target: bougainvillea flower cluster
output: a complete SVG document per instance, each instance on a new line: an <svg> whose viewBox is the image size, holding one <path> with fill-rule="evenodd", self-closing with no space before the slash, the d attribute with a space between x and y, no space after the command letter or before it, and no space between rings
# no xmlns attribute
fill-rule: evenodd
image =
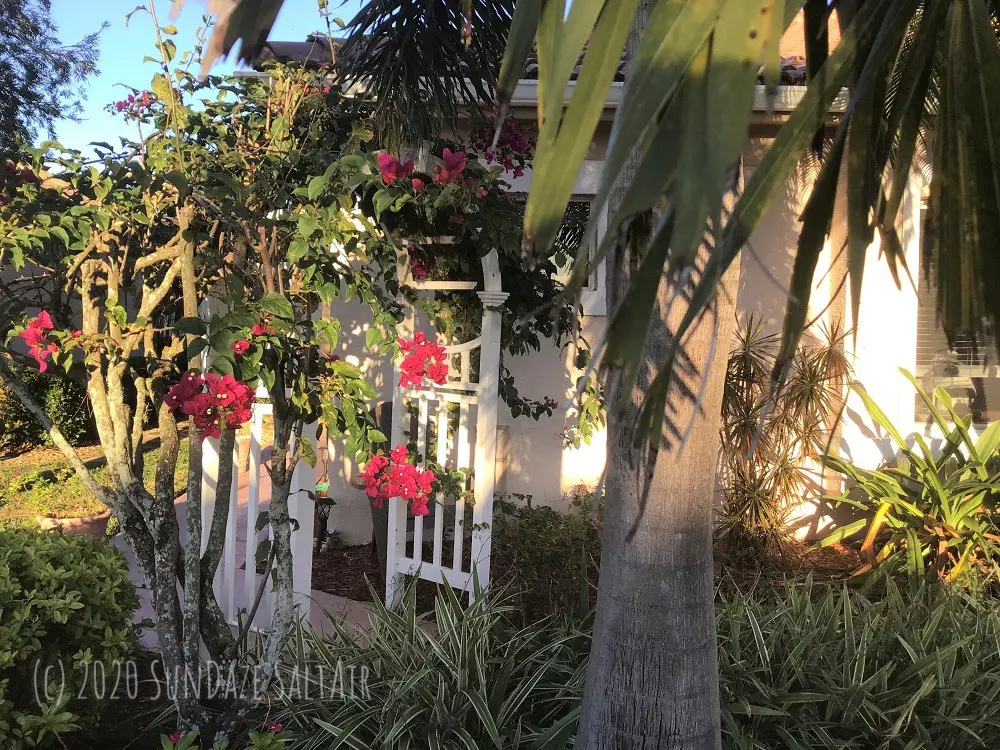
<svg viewBox="0 0 1000 750"><path fill-rule="evenodd" d="M266 320L262 320L252 325L251 332L254 337L266 336L275 333L274 329L269 326Z"/></svg>
<svg viewBox="0 0 1000 750"><path fill-rule="evenodd" d="M254 392L251 388L230 375L220 376L214 373L199 373L191 371L182 376L180 380L169 389L164 401L169 408L180 411L191 418L203 437L219 437L223 428L236 429L250 420Z"/></svg>
<svg viewBox="0 0 1000 750"><path fill-rule="evenodd" d="M467 163L467 157L464 151L453 152L448 148L444 148L442 154L443 169L440 165L435 167L434 177L434 181L442 186L453 182L464 183L463 172Z"/></svg>
<svg viewBox="0 0 1000 750"><path fill-rule="evenodd" d="M408 179L413 172L415 167L412 159L402 162L396 157L384 152L379 152L377 155L378 166L385 184L391 184L399 180Z"/></svg>
<svg viewBox="0 0 1000 750"><path fill-rule="evenodd" d="M149 91L145 91L138 95L131 94L125 99L116 102L112 105L115 111L137 116L150 108L156 101L156 97Z"/></svg>
<svg viewBox="0 0 1000 750"><path fill-rule="evenodd" d="M49 336L49 332L55 328L48 312L43 310L34 318L29 320L25 329L19 335L29 348L29 355L35 359L38 364L40 374L45 372L48 367L48 360L61 348L60 343ZM70 339L75 339L81 335L81 331L74 331L68 334Z"/></svg>
<svg viewBox="0 0 1000 750"><path fill-rule="evenodd" d="M428 514L428 497L433 491L433 485L436 480L434 472L430 470L422 470L413 464L408 448L404 446L398 446L390 452L389 458L382 454L373 455L361 472L361 476L364 480L366 493L371 499L373 505L380 507L388 499L398 497L404 499L409 505L414 516L423 516Z"/></svg>
<svg viewBox="0 0 1000 750"><path fill-rule="evenodd" d="M530 165L536 145L534 140L528 137L527 128L510 118L501 128L495 147L492 143L493 137L492 129L482 128L473 135L473 146L482 151L486 164L500 164L505 171L512 172L515 178L522 176L525 168Z"/></svg>
<svg viewBox="0 0 1000 750"><path fill-rule="evenodd" d="M404 356L401 365L401 372L400 387L418 386L422 384L423 378L427 377L437 384L443 384L447 382L448 373L447 354L442 346L433 341L427 340L422 332L417 332L412 340L398 339L399 349Z"/></svg>
<svg viewBox="0 0 1000 750"><path fill-rule="evenodd" d="M436 265L433 259L428 260L425 264L416 254L417 249L415 245L410 245L407 250L410 264L410 271L412 276L415 281L425 281L436 268Z"/></svg>

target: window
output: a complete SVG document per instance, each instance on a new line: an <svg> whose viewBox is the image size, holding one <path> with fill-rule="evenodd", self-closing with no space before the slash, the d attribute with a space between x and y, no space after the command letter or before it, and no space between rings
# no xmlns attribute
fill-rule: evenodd
<svg viewBox="0 0 1000 750"><path fill-rule="evenodd" d="M916 376L922 388L930 394L937 387L943 387L952 397L956 410L964 416L971 415L976 426L1000 419L1000 370L997 363L995 339L990 335L986 341L976 342L971 335L958 335L954 341L949 342L938 321L936 303L937 289L933 276L928 280L924 273L925 264L922 256L920 267L920 282L918 286L918 302ZM927 425L930 411L917 395L915 413L918 425Z"/></svg>
<svg viewBox="0 0 1000 750"><path fill-rule="evenodd" d="M592 213L592 197L597 191L603 161L585 161L574 187L574 194L570 202L556 238L554 260L559 269L557 279L565 282L571 273L574 259ZM595 316L606 316L605 273L605 263L603 260L590 270L587 281L581 294L581 301L584 315ZM511 192L527 194L530 188L531 170L527 170L520 178L513 178L508 174L503 177L511 186ZM601 216L598 225L598 242L606 230L607 216ZM596 249L596 243L591 243L586 250L591 255Z"/></svg>

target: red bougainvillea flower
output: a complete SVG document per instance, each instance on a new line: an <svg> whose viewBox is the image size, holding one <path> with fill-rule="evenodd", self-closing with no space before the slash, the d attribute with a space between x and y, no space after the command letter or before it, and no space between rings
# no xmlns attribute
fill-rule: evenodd
<svg viewBox="0 0 1000 750"><path fill-rule="evenodd" d="M385 152L379 152L377 155L377 160L384 184L391 184L398 180L405 179L411 175L415 167L414 163L412 159L402 163L395 157Z"/></svg>
<svg viewBox="0 0 1000 750"><path fill-rule="evenodd" d="M276 721L272 721L267 724L268 731L275 733L280 733L283 729L283 725Z"/></svg>
<svg viewBox="0 0 1000 750"><path fill-rule="evenodd" d="M169 408L180 411L191 418L203 437L219 437L223 427L235 429L249 421L252 415L253 389L229 375L222 377L214 373L200 374L188 371L168 392L164 400Z"/></svg>
<svg viewBox="0 0 1000 750"><path fill-rule="evenodd" d="M483 198L487 196L488 192L485 187L479 186L476 190L476 194L479 198Z"/></svg>
<svg viewBox="0 0 1000 750"><path fill-rule="evenodd" d="M233 341L230 346L235 355L241 355L250 349L250 342L245 339L238 339L240 340Z"/></svg>
<svg viewBox="0 0 1000 750"><path fill-rule="evenodd" d="M425 184L423 180L419 178L412 178L412 185L415 191L422 194L425 190Z"/></svg>
<svg viewBox="0 0 1000 750"><path fill-rule="evenodd" d="M428 497L433 491L433 487L436 477L433 471L420 469L413 464L408 450L406 446L398 446L390 452L389 458L381 454L373 455L362 471L360 476L365 480L365 492L372 500L373 505L379 508L386 499L397 497L402 498L410 505L411 511L415 516L428 514Z"/></svg>
<svg viewBox="0 0 1000 750"><path fill-rule="evenodd" d="M180 731L175 731L169 735L168 739L172 744L176 744L180 741L182 737Z"/></svg>
<svg viewBox="0 0 1000 750"><path fill-rule="evenodd" d="M267 325L266 321L263 320L253 325L251 331L253 336L261 336L273 334L274 330Z"/></svg>
<svg viewBox="0 0 1000 750"><path fill-rule="evenodd" d="M398 343L400 350L404 356L401 365L400 387L420 386L425 376L431 378L436 384L443 384L447 382L448 369L447 364L447 356L443 347L435 342L427 340L422 332L417 332L412 340L398 339Z"/></svg>

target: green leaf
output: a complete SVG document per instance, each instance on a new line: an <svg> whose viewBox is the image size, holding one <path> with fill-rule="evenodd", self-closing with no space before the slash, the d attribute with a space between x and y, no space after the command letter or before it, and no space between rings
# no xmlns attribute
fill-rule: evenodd
<svg viewBox="0 0 1000 750"><path fill-rule="evenodd" d="M208 330L208 326L207 322L197 317L185 317L175 323L174 327L179 333L198 336L202 336L206 334Z"/></svg>
<svg viewBox="0 0 1000 750"><path fill-rule="evenodd" d="M315 468L317 464L317 455L313 447L311 440L303 436L299 436L298 445L302 458L310 468Z"/></svg>
<svg viewBox="0 0 1000 750"><path fill-rule="evenodd" d="M70 244L69 236L66 230L59 226L54 226L50 228L50 233L56 236L63 242L64 246L68 249Z"/></svg>
<svg viewBox="0 0 1000 750"><path fill-rule="evenodd" d="M261 309L283 320L291 321L294 317L294 313L292 305L290 301L279 293L275 292L267 295L261 299L260 304Z"/></svg>
<svg viewBox="0 0 1000 750"><path fill-rule="evenodd" d="M544 0L519 0L514 7L514 11L498 79L497 96L501 106L498 126L502 123L504 106L511 98L515 88L522 76L527 58L534 40Z"/></svg>
<svg viewBox="0 0 1000 750"><path fill-rule="evenodd" d="M780 347L776 356L772 381L776 382L781 379L795 354L806 323L815 272L827 238L831 230L839 177L847 131L841 128L814 185L808 201L802 213L802 221L792 273Z"/></svg>
<svg viewBox="0 0 1000 750"><path fill-rule="evenodd" d="M167 102L171 101L172 95L172 88L167 78L162 73L157 73L152 78L150 86L152 92L160 101Z"/></svg>
<svg viewBox="0 0 1000 750"><path fill-rule="evenodd" d="M314 215L310 213L297 214L298 233L304 239L309 239L315 232L318 227L318 218Z"/></svg>
<svg viewBox="0 0 1000 750"><path fill-rule="evenodd" d="M587 44L587 51L573 90L573 94L562 121L573 126L560 128L559 113L566 85L575 60L566 69L566 60L575 55L574 41L561 37L552 49L561 51L562 57L546 64L540 43L539 50L540 76L546 76L546 83L542 90L543 108L546 112L539 135L539 144L546 144L536 154L533 183L525 209L524 237L526 243L541 255L547 255L560 225L582 162L590 145L595 128L604 110L605 101L633 20L637 0L623 0L602 5L594 0L577 0L571 5L567 34L581 34L580 29L570 25L575 21L583 26L581 19L594 12L595 5L600 13ZM590 28L583 30L579 40L581 47ZM549 81L555 70L561 74Z"/></svg>
<svg viewBox="0 0 1000 750"><path fill-rule="evenodd" d="M188 187L188 181L185 174L177 170L170 170L164 176L165 180L176 187L181 198L183 198L187 196L189 192Z"/></svg>
<svg viewBox="0 0 1000 750"><path fill-rule="evenodd" d="M300 239L295 239L290 243L288 253L288 262L294 265L308 253L309 249L308 243Z"/></svg>
<svg viewBox="0 0 1000 750"><path fill-rule="evenodd" d="M324 174L311 178L307 187L307 196L309 200L313 200L325 191L330 181L330 174Z"/></svg>
<svg viewBox="0 0 1000 750"><path fill-rule="evenodd" d="M255 550L254 559L258 568L265 564L270 554L272 542L268 539L261 540Z"/></svg>

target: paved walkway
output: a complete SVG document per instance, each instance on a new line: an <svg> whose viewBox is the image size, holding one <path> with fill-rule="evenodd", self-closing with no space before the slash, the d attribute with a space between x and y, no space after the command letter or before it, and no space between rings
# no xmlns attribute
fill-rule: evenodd
<svg viewBox="0 0 1000 750"><path fill-rule="evenodd" d="M370 605L312 589L309 595L308 625L316 632L322 635L332 635L334 631L331 618L347 626L365 630L371 629ZM248 611L252 602L246 600L244 589L245 574L244 565L248 526L249 472L240 471L237 498L237 512L236 557L238 569L235 576L236 610ZM122 537L118 536L112 541L122 552L129 565L129 577L136 585L140 599L140 608L136 615L137 623L144 620L155 621L150 591L146 588L132 552ZM182 546L186 538L186 496L182 495L175 504ZM269 629L270 615L265 594L255 619L254 626L264 632ZM260 493L260 510L266 509L270 492L270 481L267 472L262 471ZM155 648L158 642L155 630L147 629L142 632L141 642L146 647Z"/></svg>

